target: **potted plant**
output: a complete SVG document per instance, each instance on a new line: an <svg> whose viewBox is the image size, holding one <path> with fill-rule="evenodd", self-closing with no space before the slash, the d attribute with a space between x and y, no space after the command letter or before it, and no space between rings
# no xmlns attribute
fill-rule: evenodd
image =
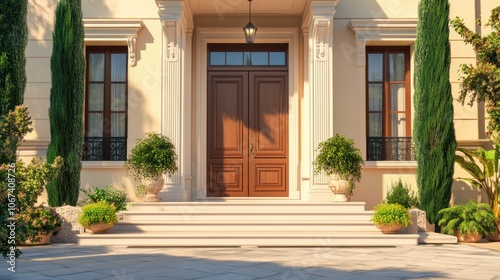
<svg viewBox="0 0 500 280"><path fill-rule="evenodd" d="M27 207L17 216L17 220L19 227L23 228L23 232L26 236L26 240L24 244L31 245L35 245L48 244L52 235L56 235L61 229L61 219L53 209L44 207L42 206L36 207Z"/></svg>
<svg viewBox="0 0 500 280"><path fill-rule="evenodd" d="M118 222L116 214L116 208L114 205L104 202L100 201L100 202L88 204L82 208L82 213L79 218L79 222L87 229L91 231L95 234L99 233L103 233L111 228Z"/></svg>
<svg viewBox="0 0 500 280"><path fill-rule="evenodd" d="M127 171L140 181L146 184L146 190L147 194L142 201L153 202L161 201L157 195L164 185L163 173L171 174L177 171L177 155L173 144L168 137L157 133L149 133L145 139L138 139L135 146L132 150L125 164Z"/></svg>
<svg viewBox="0 0 500 280"><path fill-rule="evenodd" d="M495 216L490 206L484 203L478 203L472 199L466 204L458 204L448 208L442 209L438 213L441 217L437 224L441 227L441 232L443 233L457 236L459 242L470 242L472 243L480 241L483 235L492 234L497 232L496 221Z"/></svg>
<svg viewBox="0 0 500 280"><path fill-rule="evenodd" d="M374 208L374 213L371 219L378 228L384 233L396 233L398 232L412 223L411 219L411 215L407 208L399 204L395 203L381 203Z"/></svg>
<svg viewBox="0 0 500 280"><path fill-rule="evenodd" d="M330 177L329 186L334 193L333 201L347 201L352 194L356 181L359 181L361 177L361 169L364 162L361 155L361 151L355 147L353 140L342 135L336 134L336 135L319 144L317 150L318 153L314 162L315 169L314 167L315 174L323 173Z"/></svg>
<svg viewBox="0 0 500 280"><path fill-rule="evenodd" d="M500 232L500 175L498 161L500 157L500 148L496 147L494 150L487 150L480 148L475 151L468 150L463 148L457 148L457 151L462 153L464 155L458 154L455 155L455 162L459 164L464 170L468 172L471 178L458 178L456 179L470 183L484 192L488 199L488 203L491 208L496 219L497 232ZM493 233L486 236L489 241L500 241L500 233Z"/></svg>

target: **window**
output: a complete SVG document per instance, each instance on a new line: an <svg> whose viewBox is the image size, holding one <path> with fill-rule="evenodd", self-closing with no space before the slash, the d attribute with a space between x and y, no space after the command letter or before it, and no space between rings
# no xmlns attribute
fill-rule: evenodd
<svg viewBox="0 0 500 280"><path fill-rule="evenodd" d="M86 52L86 78L85 111L85 128L84 151L83 160L90 161L126 161L127 143L127 47L87 47Z"/></svg>
<svg viewBox="0 0 500 280"><path fill-rule="evenodd" d="M409 56L409 47L366 47L366 63L367 119L367 161L391 160L395 161L408 160L415 160L411 139L411 116L410 105L411 107Z"/></svg>
<svg viewBox="0 0 500 280"><path fill-rule="evenodd" d="M209 66L254 66L258 67L267 66L287 66L287 52L288 46L285 44L277 44L273 45L261 44L250 45L244 44L209 44ZM226 51L229 47L230 51Z"/></svg>

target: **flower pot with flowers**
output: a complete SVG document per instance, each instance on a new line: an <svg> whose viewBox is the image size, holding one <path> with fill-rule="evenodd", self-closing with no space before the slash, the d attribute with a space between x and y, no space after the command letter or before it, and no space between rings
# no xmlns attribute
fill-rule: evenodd
<svg viewBox="0 0 500 280"><path fill-rule="evenodd" d="M148 134L146 138L137 140L136 145L132 150L125 164L127 171L142 183L146 184L146 195L142 201L151 202L161 201L157 194L164 187L164 180L163 175L166 173L171 174L177 171L177 156L174 145L169 138L163 135L154 132Z"/></svg>
<svg viewBox="0 0 500 280"><path fill-rule="evenodd" d="M53 209L42 206L36 207L28 207L22 210L17 217L18 226L23 228L22 232L26 235L25 242L26 245L34 245L49 244L51 235L55 235L61 230L61 219Z"/></svg>

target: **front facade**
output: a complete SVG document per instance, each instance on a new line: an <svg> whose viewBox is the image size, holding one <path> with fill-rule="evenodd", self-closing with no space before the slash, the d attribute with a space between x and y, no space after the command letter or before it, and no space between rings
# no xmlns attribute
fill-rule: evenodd
<svg viewBox="0 0 500 280"><path fill-rule="evenodd" d="M247 45L241 28L248 23L248 2L224 0L129 1L109 0L101 1L83 0L86 57L85 152L83 160L82 187L112 185L116 187L125 186L131 195L137 182L127 176L123 164L136 139L154 130L171 138L177 150L179 171L168 178L160 195L164 201L245 200L330 201L327 176L313 174L313 163L317 144L337 133L351 137L362 151L365 162L361 182L357 184L352 201L365 201L370 208L382 201L389 186L400 178L416 189L415 174L416 164L411 146L413 105L413 55L416 33L418 1L373 0L329 1L302 0L270 1L252 0L252 21L258 28L255 44ZM34 129L21 149L21 157L44 156L50 139L48 114L50 87L50 61L55 0L29 0L29 43L26 51L28 81L25 99L34 121ZM455 128L459 145L474 147L486 144L484 108L471 108L455 103ZM475 63L475 53L452 31L450 37L453 58L450 76L454 94L458 94L459 84L457 71L460 63ZM450 17L461 16L470 27L479 15L488 15L494 6L491 1L451 2ZM469 186L455 183L453 200L481 195Z"/></svg>

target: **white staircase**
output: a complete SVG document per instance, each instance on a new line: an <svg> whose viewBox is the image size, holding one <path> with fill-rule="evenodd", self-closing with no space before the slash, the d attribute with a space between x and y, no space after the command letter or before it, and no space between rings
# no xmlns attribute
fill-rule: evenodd
<svg viewBox="0 0 500 280"><path fill-rule="evenodd" d="M121 213L122 220L105 234L95 234L85 233L78 236L80 245L164 246L380 246L417 245L419 236L415 234L382 234L370 220L373 211L365 211L365 202L323 202L245 201L218 202L210 201L208 202L179 202L137 203Z"/></svg>

